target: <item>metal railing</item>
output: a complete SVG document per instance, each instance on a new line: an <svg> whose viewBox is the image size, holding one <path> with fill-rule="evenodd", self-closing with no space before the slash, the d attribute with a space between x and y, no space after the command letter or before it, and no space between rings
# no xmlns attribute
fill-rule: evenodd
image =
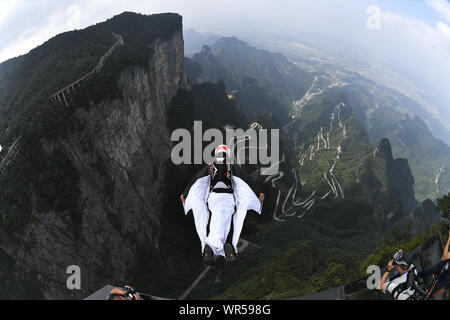
<svg viewBox="0 0 450 320"><path fill-rule="evenodd" d="M50 96L51 100L54 102L64 103L68 108L69 104L67 99L71 92L75 94L76 87L81 88L81 83L86 81L92 78L95 74L100 72L104 65L108 57L110 57L114 50L119 46L124 45L124 41L122 36L114 33L111 34L116 38L116 41L100 59L96 66L89 72L78 79Z"/></svg>

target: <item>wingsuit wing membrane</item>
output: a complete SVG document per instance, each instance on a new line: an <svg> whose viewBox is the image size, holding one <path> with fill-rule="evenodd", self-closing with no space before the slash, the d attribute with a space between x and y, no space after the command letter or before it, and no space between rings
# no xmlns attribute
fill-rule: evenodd
<svg viewBox="0 0 450 320"><path fill-rule="evenodd" d="M232 243L237 254L238 250L237 246L247 212L247 211L252 210L260 214L263 206L256 195L260 193L257 186L253 184L249 175L239 166L235 164L232 177L235 201L236 201L236 210L233 219L233 232ZM207 201L210 189L210 179L208 166L196 175L191 182L190 186L187 187L184 193L186 200L184 204L184 210L186 215L192 209L197 233L200 239L203 253L205 245L205 241L207 237L207 228L210 217L210 213L207 206Z"/></svg>
<svg viewBox="0 0 450 320"><path fill-rule="evenodd" d="M207 198L209 190L210 180L209 176L204 177L200 178L193 184L189 190L184 206L184 210L186 215L191 209L194 217L195 225L196 229L200 239L203 253L205 245L205 240L207 236L207 227L209 220L210 215L209 211L207 207Z"/></svg>
<svg viewBox="0 0 450 320"><path fill-rule="evenodd" d="M261 213L262 205L258 198L254 192L248 184L243 180L236 176L232 177L234 188L234 194L236 201L236 211L233 218L233 231L232 244L234 247L236 253L238 253L238 249L237 246L247 212L249 210L253 210L260 214Z"/></svg>

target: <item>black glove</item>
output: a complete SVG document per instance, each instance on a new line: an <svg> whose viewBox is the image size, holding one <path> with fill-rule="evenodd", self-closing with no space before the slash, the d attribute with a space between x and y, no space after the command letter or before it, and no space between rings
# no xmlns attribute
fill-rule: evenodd
<svg viewBox="0 0 450 320"><path fill-rule="evenodd" d="M125 287L123 290L126 296L132 300L136 300L135 293L136 295L136 292L134 288L130 287Z"/></svg>

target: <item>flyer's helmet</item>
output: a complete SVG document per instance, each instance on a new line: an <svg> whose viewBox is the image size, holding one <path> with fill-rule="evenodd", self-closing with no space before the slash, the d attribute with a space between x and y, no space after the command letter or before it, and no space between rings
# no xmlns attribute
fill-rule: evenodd
<svg viewBox="0 0 450 320"><path fill-rule="evenodd" d="M406 261L402 260L400 261L394 261L394 265L398 266L404 270L408 270L410 268L410 264Z"/></svg>
<svg viewBox="0 0 450 320"><path fill-rule="evenodd" d="M220 145L216 147L215 152L215 161L221 163L223 163L224 162L226 158L230 156L230 150L228 146L224 145Z"/></svg>
<svg viewBox="0 0 450 320"><path fill-rule="evenodd" d="M403 256L403 251L401 250L397 251L393 256L393 260L396 261L400 261Z"/></svg>

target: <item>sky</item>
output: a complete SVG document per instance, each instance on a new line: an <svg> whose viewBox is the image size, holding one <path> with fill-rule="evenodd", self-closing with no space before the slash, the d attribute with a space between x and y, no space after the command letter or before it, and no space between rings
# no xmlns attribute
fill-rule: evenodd
<svg viewBox="0 0 450 320"><path fill-rule="evenodd" d="M57 34L66 31L83 28L125 11L134 11L142 13L177 12L183 15L184 27L191 27L201 31L229 34L256 31L261 32L272 31L291 33L309 31L352 39L363 33L364 23L367 17L366 10L370 5L376 5L382 10L383 20L389 26L395 25L399 32L426 33L436 41L450 41L450 3L446 0L371 0L312 0L308 1L288 0L238 0L219 1L189 0L94 0L0 0L0 62L25 53ZM427 38L422 41L425 46Z"/></svg>
<svg viewBox="0 0 450 320"><path fill-rule="evenodd" d="M229 0L225 1L197 0L8 0L0 0L0 62L25 53L61 32L83 28L109 18L124 11L133 11L147 14L165 12L176 12L182 14L184 27L225 35L242 35L260 33L284 34L294 36L301 34L309 34L328 42L343 45L350 49L361 49L387 62L391 67L395 68L426 91L436 108L436 115L445 119L450 127L450 78L450 0L270 0ZM380 12L375 12L376 24L372 18L374 14L373 7Z"/></svg>

